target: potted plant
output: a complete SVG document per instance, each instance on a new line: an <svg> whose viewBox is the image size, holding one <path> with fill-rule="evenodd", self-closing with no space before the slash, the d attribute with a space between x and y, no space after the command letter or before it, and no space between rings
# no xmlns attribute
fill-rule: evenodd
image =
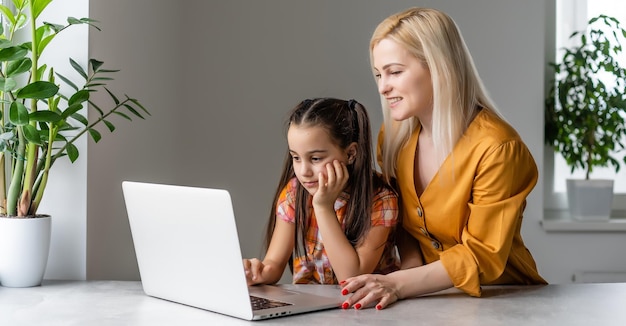
<svg viewBox="0 0 626 326"><path fill-rule="evenodd" d="M589 179L593 169L599 167L613 167L617 173L622 163L626 163L626 125L626 70L618 64L617 58L623 53L621 42L626 37L626 33L617 19L604 15L600 15L589 20L586 30L574 32L569 38L576 40L578 44L564 49L564 53L559 63L549 63L555 72L555 77L545 102L545 142L561 154L572 170L581 169L585 171L585 180L567 180L568 203L571 216L577 219L605 220L610 217L613 194L613 180Z"/></svg>
<svg viewBox="0 0 626 326"><path fill-rule="evenodd" d="M86 69L69 57L66 69L72 67L85 81L79 85L58 72L63 69L42 64L40 60L42 54L46 49L54 46L54 38L66 29L81 25L87 25L99 29L90 18L70 18L62 25L37 20L53 0L12 0L12 6L0 5L0 11L3 23L0 27L0 177L2 184L0 188L0 285L20 287L40 285L47 261L50 233L50 216L38 213L38 208L46 189L48 177L55 162L59 159L77 160L79 152L74 142L85 134L89 134L96 143L101 139L101 134L96 127L105 126L111 133L116 129L110 118L114 115L130 120L134 117L143 118L150 113L134 98L117 96L106 87L108 81L112 80L111 75L117 71L104 68L103 62L91 58ZM106 108L101 104L90 101L91 93L104 90L111 98ZM67 95L60 91L61 82L71 91ZM88 117L84 114L89 108L93 116ZM28 262L39 255L38 261ZM15 37L18 30L22 30L19 37Z"/></svg>

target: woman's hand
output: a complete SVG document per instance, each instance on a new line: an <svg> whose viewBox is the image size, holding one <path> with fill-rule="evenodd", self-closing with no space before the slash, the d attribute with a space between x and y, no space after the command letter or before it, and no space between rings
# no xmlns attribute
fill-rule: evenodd
<svg viewBox="0 0 626 326"><path fill-rule="evenodd" d="M353 292L353 295L346 300L342 306L345 309L352 306L357 309L370 306L374 306L379 310L384 308L398 300L404 299L410 297L416 297L425 294L439 291L453 287L453 284L444 267L441 261L438 261L417 267L396 271L392 273L384 275L373 274L356 276L348 279L341 283L343 296Z"/></svg>
<svg viewBox="0 0 626 326"><path fill-rule="evenodd" d="M373 306L380 310L400 299L398 286L393 278L388 275L372 274L367 274L349 278L341 283L343 295L354 293L343 303L342 308L346 309L350 307L357 309Z"/></svg>
<svg viewBox="0 0 626 326"><path fill-rule="evenodd" d="M333 207L334 203L346 186L348 181L349 175L346 165L338 160L335 160L331 163L326 163L326 175L322 172L319 173L318 178L318 189L313 197L313 204L316 206L328 206Z"/></svg>

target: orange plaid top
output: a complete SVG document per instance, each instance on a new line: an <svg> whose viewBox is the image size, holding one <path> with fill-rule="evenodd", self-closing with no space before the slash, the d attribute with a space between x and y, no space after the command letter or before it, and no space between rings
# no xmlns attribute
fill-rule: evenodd
<svg viewBox="0 0 626 326"><path fill-rule="evenodd" d="M311 208L312 216L306 232L306 256L296 257L294 251L293 264L293 284L338 284L337 280L325 251L314 212ZM398 199L396 194L387 188L380 188L374 196L372 205L371 226L382 226L395 228L398 217ZM289 223L295 223L295 207L296 189L298 182L297 178L293 178L282 191L278 199L276 211L277 217ZM379 263L374 272L385 274L399 269L399 259L396 251L394 237L395 230L391 231ZM340 194L334 205L335 211L343 230L345 230L344 218L346 213L348 200L350 195L345 191ZM308 205L311 207L312 196L309 196Z"/></svg>

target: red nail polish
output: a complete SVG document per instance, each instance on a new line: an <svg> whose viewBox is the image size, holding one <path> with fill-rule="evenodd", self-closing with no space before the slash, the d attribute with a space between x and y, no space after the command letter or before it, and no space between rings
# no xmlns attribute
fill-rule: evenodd
<svg viewBox="0 0 626 326"><path fill-rule="evenodd" d="M346 302L345 301L342 305L342 309L347 309L349 306L350 305Z"/></svg>
<svg viewBox="0 0 626 326"><path fill-rule="evenodd" d="M376 309L378 310L382 310L382 305L378 304L377 306L376 304Z"/></svg>
<svg viewBox="0 0 626 326"><path fill-rule="evenodd" d="M348 294L348 290L347 289L343 289L341 293L343 294L341 295L347 295Z"/></svg>
<svg viewBox="0 0 626 326"><path fill-rule="evenodd" d="M358 303L354 305L355 309L359 310L360 308L361 310L362 305L359 303Z"/></svg>
<svg viewBox="0 0 626 326"><path fill-rule="evenodd" d="M342 285L346 283L346 281L344 280L342 281L340 281L339 284Z"/></svg>

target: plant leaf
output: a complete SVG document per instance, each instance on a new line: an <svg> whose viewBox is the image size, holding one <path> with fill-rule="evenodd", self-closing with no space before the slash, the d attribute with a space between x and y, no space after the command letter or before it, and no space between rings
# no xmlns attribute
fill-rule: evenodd
<svg viewBox="0 0 626 326"><path fill-rule="evenodd" d="M80 103L75 103L77 104L70 105L62 114L62 118L65 119L72 116L83 108L83 105Z"/></svg>
<svg viewBox="0 0 626 326"><path fill-rule="evenodd" d="M28 50L21 46L14 46L10 47L4 48L0 50L0 61L11 61L18 60L23 58L28 54Z"/></svg>
<svg viewBox="0 0 626 326"><path fill-rule="evenodd" d="M110 122L107 120L103 120L103 123L106 125L110 132L112 132L116 129L114 125Z"/></svg>
<svg viewBox="0 0 626 326"><path fill-rule="evenodd" d="M32 2L33 6L33 11L34 19L38 18L39 16L44 10L52 0L29 0Z"/></svg>
<svg viewBox="0 0 626 326"><path fill-rule="evenodd" d="M94 59L90 59L89 61L93 71L96 72L97 72L99 68L103 65L104 62Z"/></svg>
<svg viewBox="0 0 626 326"><path fill-rule="evenodd" d="M136 116L142 119L145 119L141 114L132 107L130 105L126 104L123 105L132 113Z"/></svg>
<svg viewBox="0 0 626 326"><path fill-rule="evenodd" d="M11 103L9 111L9 121L17 126L23 126L29 124L29 114L28 109L21 103L16 101Z"/></svg>
<svg viewBox="0 0 626 326"><path fill-rule="evenodd" d="M48 44L53 40L56 35L54 34L41 39L38 45L38 54L41 55Z"/></svg>
<svg viewBox="0 0 626 326"><path fill-rule="evenodd" d="M91 136L96 143L100 141L101 139L101 134L96 130L92 128L89 128L88 131Z"/></svg>
<svg viewBox="0 0 626 326"><path fill-rule="evenodd" d="M79 89L73 82L64 76L56 72L56 75L64 82L75 90L78 91Z"/></svg>
<svg viewBox="0 0 626 326"><path fill-rule="evenodd" d="M87 126L89 122L88 121L84 116L78 113L75 113L70 115L72 119L73 119L81 123L86 126Z"/></svg>
<svg viewBox="0 0 626 326"><path fill-rule="evenodd" d="M87 73L85 71L81 65L71 58L69 60L72 67L86 80L88 79Z"/></svg>
<svg viewBox="0 0 626 326"><path fill-rule="evenodd" d="M0 76L0 91L7 92L13 91L17 86L17 84L13 78L1 78Z"/></svg>
<svg viewBox="0 0 626 326"><path fill-rule="evenodd" d="M57 94L59 87L53 83L45 81L38 81L27 85L23 88L19 90L16 94L17 98L43 99L49 98Z"/></svg>
<svg viewBox="0 0 626 326"><path fill-rule="evenodd" d="M132 119L127 115L123 113L118 111L116 111L112 112L120 116L121 116L126 119L130 121L132 121Z"/></svg>
<svg viewBox="0 0 626 326"><path fill-rule="evenodd" d="M137 106L141 108L144 112L150 116L151 116L150 112L137 100L133 98L129 98L129 100L135 104Z"/></svg>
<svg viewBox="0 0 626 326"><path fill-rule="evenodd" d="M81 90L72 95L68 102L68 106L69 104L70 106L75 104L84 102L89 100L90 95L89 91L85 90Z"/></svg>
<svg viewBox="0 0 626 326"><path fill-rule="evenodd" d="M37 129L33 126L29 124L27 124L22 127L24 131L24 135L27 140L32 143L34 143L38 145L43 145L40 135Z"/></svg>
<svg viewBox="0 0 626 326"><path fill-rule="evenodd" d="M27 71L29 71L32 66L32 62L30 58L23 58L21 59L16 61L12 61L7 64L6 72L6 76L9 77L17 75Z"/></svg>
<svg viewBox="0 0 626 326"><path fill-rule="evenodd" d="M77 147L71 143L68 143L66 149L66 150L68 157L73 164L77 159L79 156L79 151Z"/></svg>
<svg viewBox="0 0 626 326"><path fill-rule="evenodd" d="M104 114L104 113L100 107L95 103L93 101L89 100L90 108L92 108L96 110L99 114L101 116L105 115Z"/></svg>
<svg viewBox="0 0 626 326"><path fill-rule="evenodd" d="M45 122L56 122L61 121L62 117L59 113L47 110L39 110L41 111L37 111L30 113L30 120Z"/></svg>
<svg viewBox="0 0 626 326"><path fill-rule="evenodd" d="M42 77L45 72L47 68L47 66L45 63L38 68L36 72L37 78L37 80L42 80Z"/></svg>
<svg viewBox="0 0 626 326"><path fill-rule="evenodd" d="M5 6L0 4L0 10L9 21L10 21L11 25L15 25L16 19L13 13L9 8Z"/></svg>
<svg viewBox="0 0 626 326"><path fill-rule="evenodd" d="M64 29L65 27L65 26L58 24L48 23L50 22L44 22L43 24L49 28L54 34L58 33Z"/></svg>
<svg viewBox="0 0 626 326"><path fill-rule="evenodd" d="M116 105L119 105L120 103L119 99L107 88L105 86L105 89L107 92L111 97L114 101Z"/></svg>

